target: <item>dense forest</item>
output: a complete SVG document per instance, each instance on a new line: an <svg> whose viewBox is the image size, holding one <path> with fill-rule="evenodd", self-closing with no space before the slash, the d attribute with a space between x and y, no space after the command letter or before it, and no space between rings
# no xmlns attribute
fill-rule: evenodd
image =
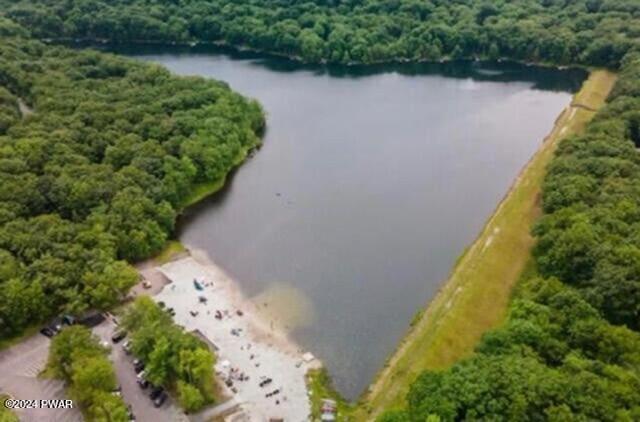
<svg viewBox="0 0 640 422"><path fill-rule="evenodd" d="M461 58L501 58L557 64L582 64L620 68L620 77L607 103L583 134L563 140L542 186L544 215L532 229L538 240L533 256L540 275L519 285L504 325L486 334L473 356L444 371L423 373L411 387L406 408L382 415L383 421L466 420L640 420L640 153L640 3L636 0L527 0L505 1L459 0L250 0L52 0L0 1L8 19L0 22L0 178L0 312L2 335L16 333L32 320L66 309L109 306L135 279L126 262L150 255L164 243L183 195L195 182L215 179L227 172L238 152L255 144L263 121L259 107L233 94L223 85L194 78L175 78L160 68L93 52L76 52L26 39L26 27L37 38L169 42L218 42L281 54L312 62L363 63Z"/></svg>
<svg viewBox="0 0 640 422"><path fill-rule="evenodd" d="M28 325L61 313L79 314L88 308L104 309L119 302L124 294L137 280L137 272L127 263L148 257L162 248L173 229L174 221L182 200L196 183L222 179L246 151L259 143L258 134L264 124L261 106L234 93L224 84L199 78L177 78L163 68L101 53L48 46L23 36L20 28L3 19L0 26L0 113L0 332L1 337L18 334Z"/></svg>
<svg viewBox="0 0 640 422"><path fill-rule="evenodd" d="M576 292L554 279L532 279L524 292L511 305L507 323L501 328L486 334L473 357L458 363L445 372L425 371L412 385L407 398L408 404L406 410L386 413L379 420L385 422L427 421L430 416L442 421L467 420L542 421L636 421L640 419L640 334L627 328L613 326L602 319L594 308L588 305Z"/></svg>
<svg viewBox="0 0 640 422"><path fill-rule="evenodd" d="M119 0L0 0L7 9L6 15L30 29L40 38L70 37L122 41L185 42L195 40L227 43L296 57L311 62L327 61L340 63L412 60L437 60L445 58L480 57L491 58L506 57L512 59L559 64L580 63L603 65L616 65L630 47L637 46L640 29L640 3L636 0L518 0L514 1L452 0Z"/></svg>

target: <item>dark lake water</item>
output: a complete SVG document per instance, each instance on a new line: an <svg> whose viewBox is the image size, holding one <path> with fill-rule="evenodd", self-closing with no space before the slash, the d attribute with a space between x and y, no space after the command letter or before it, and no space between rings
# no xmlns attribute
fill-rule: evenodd
<svg viewBox="0 0 640 422"><path fill-rule="evenodd" d="M237 91L260 100L268 114L268 126L263 147L236 172L222 192L188 211L180 225L180 238L188 245L206 250L213 260L235 277L249 296L260 296L288 319L294 339L323 360L340 392L353 399L365 389L406 330L413 315L432 298L465 247L472 242L524 164L532 156L586 74L580 71L543 69L512 64L452 63L344 68L304 67L287 61L213 49L157 48L117 49L121 53L162 64L178 74L197 75L224 80Z"/></svg>

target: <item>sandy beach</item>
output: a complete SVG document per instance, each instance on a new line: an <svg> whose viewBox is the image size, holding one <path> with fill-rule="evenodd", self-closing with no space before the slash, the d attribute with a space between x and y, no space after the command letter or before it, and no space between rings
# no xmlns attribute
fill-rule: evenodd
<svg viewBox="0 0 640 422"><path fill-rule="evenodd" d="M319 367L320 363L292 341L281 327L264 317L254 303L243 295L236 281L231 278L202 252L192 250L189 256L164 264L156 269L171 281L153 298L159 302L164 302L165 306L175 310L175 321L189 331L195 331L214 346L217 356L216 371L220 380L224 381L229 401L218 406L236 409L236 420L267 421L274 419L296 422L310 420L310 404L305 379L308 369Z"/></svg>

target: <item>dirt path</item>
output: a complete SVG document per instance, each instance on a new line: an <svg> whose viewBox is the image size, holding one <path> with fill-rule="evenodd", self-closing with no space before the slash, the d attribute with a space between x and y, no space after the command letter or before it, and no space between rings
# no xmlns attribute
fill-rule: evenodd
<svg viewBox="0 0 640 422"><path fill-rule="evenodd" d="M410 384L422 370L445 368L460 359L471 354L483 333L499 324L504 318L509 302L512 289L529 259L534 240L530 234L531 223L541 214L539 201L540 187L547 167L561 138L580 132L603 104L616 79L615 75L607 71L595 70L590 76L569 107L563 110L541 147L522 170L477 239L457 262L448 280L443 284L438 293L422 314L417 316L409 331L361 400L356 416L356 420L372 420L384 410L396 408L402 405Z"/></svg>

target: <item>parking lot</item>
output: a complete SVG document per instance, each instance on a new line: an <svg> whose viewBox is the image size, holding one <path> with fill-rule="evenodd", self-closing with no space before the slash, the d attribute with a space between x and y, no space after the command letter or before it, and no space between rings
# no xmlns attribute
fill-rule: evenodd
<svg viewBox="0 0 640 422"><path fill-rule="evenodd" d="M6 393L16 399L26 400L37 399L66 399L65 394L64 383L58 380L38 378L38 375L46 365L50 341L47 337L40 334L36 334L16 345L0 352L0 392ZM16 411L22 422L79 422L83 420L81 413L76 407L72 409L28 409Z"/></svg>
<svg viewBox="0 0 640 422"><path fill-rule="evenodd" d="M5 393L16 399L66 399L64 382L58 380L39 378L39 373L45 368L50 343L50 339L38 333L14 346L0 352L0 393ZM168 398L163 405L157 408L148 396L150 389L143 389L139 387L133 365L133 357L125 353L122 347L124 340L116 344L112 343L111 338L116 327L112 321L108 319L92 329L94 333L111 346L111 358L115 369L124 402L130 406L137 421L169 422L188 420L185 414ZM16 412L22 422L83 422L82 413L76 408L72 409L27 409Z"/></svg>
<svg viewBox="0 0 640 422"><path fill-rule="evenodd" d="M167 422L180 421L188 421L186 415L175 405L170 396L161 407L156 408L151 400L148 396L150 389L143 389L138 385L136 374L133 367L133 357L125 353L122 346L126 338L114 345L111 339L116 327L112 321L108 319L93 329L94 333L100 337L102 341L108 342L112 346L111 357L121 388L121 392L124 402L131 406L134 415L137 421Z"/></svg>

